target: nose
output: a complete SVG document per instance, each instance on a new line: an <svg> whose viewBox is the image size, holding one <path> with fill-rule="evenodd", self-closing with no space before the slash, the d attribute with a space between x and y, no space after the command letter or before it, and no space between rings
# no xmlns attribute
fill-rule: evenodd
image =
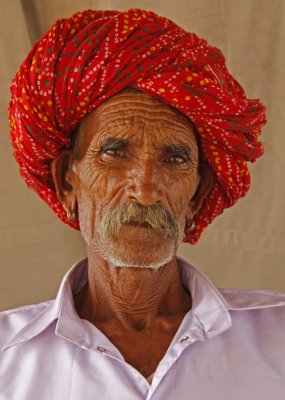
<svg viewBox="0 0 285 400"><path fill-rule="evenodd" d="M156 163L149 161L139 163L136 167L129 171L130 182L128 188L128 198L141 204L147 206L149 206L160 203L162 199L162 183L160 174L158 166L153 165Z"/></svg>

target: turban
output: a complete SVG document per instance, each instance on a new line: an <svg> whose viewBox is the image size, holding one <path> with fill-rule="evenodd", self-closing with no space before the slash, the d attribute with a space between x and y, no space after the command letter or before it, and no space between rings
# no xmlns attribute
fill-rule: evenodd
<svg viewBox="0 0 285 400"><path fill-rule="evenodd" d="M133 87L158 98L179 110L193 122L199 139L199 159L211 168L214 178L214 185L194 218L195 229L186 235L185 240L193 244L197 242L202 232L213 219L247 193L250 183L247 161L252 162L264 152L258 138L262 125L266 122L264 105L257 99L248 99L239 83L231 76L226 67L224 57L220 51L193 33L187 32L170 20L151 12L138 9L131 9L126 11L100 11L88 10L76 13L70 18L58 20L50 29L33 47L12 82L9 115L11 137L15 158L19 164L21 174L26 182L53 210L61 220L76 229L80 229L78 221L70 222L56 194L51 174L51 162L63 150L70 147L72 134L84 117L108 98L126 87Z"/></svg>

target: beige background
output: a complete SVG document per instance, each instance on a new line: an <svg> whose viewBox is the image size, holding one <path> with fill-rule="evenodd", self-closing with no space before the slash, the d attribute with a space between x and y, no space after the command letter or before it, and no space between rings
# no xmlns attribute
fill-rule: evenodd
<svg viewBox="0 0 285 400"><path fill-rule="evenodd" d="M265 156L252 166L252 188L248 196L240 201L233 209L228 210L214 222L196 246L181 245L180 253L202 269L218 286L237 287L248 289L263 288L285 291L285 134L285 106L284 102L285 82L285 31L284 0L178 0L134 1L34 0L0 0L1 103L0 112L1 123L0 170L1 183L0 244L1 254L0 289L0 309L5 309L54 297L62 276L67 269L84 254L84 245L79 233L61 223L41 200L31 191L27 189L18 175L18 168L11 155L6 112L9 96L9 83L34 42L43 34L56 19L70 16L73 12L88 8L101 9L122 9L134 7L149 9L170 18L183 27L198 34L223 51L230 71L244 86L249 97L260 97L267 106L269 122L262 136L266 152Z"/></svg>

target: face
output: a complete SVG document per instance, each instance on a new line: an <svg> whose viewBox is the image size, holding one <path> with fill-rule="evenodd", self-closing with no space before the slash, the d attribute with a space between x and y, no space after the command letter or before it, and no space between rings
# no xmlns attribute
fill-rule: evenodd
<svg viewBox="0 0 285 400"><path fill-rule="evenodd" d="M110 98L89 115L81 124L81 156L73 169L72 187L77 203L81 232L88 246L111 264L119 266L158 268L171 260L175 255L178 243L182 239L186 217L191 217L191 202L198 185L198 150L193 126L187 118L167 104L147 94L124 91Z"/></svg>

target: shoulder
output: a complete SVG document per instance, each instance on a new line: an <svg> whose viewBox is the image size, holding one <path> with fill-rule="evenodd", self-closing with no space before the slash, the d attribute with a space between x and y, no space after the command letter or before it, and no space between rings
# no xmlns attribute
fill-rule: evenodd
<svg viewBox="0 0 285 400"><path fill-rule="evenodd" d="M232 326L227 333L230 343L235 343L235 345L245 349L251 354L253 359L257 357L260 359L262 353L264 359L271 360L272 365L276 365L280 362L280 367L284 372L285 340L285 294L282 293L264 290L245 291L234 289L224 289L219 291L222 295L230 313Z"/></svg>
<svg viewBox="0 0 285 400"><path fill-rule="evenodd" d="M50 300L38 304L32 305L27 305L12 309L0 312L0 348L6 344L15 334L25 328L29 324L51 304L54 300Z"/></svg>
<svg viewBox="0 0 285 400"><path fill-rule="evenodd" d="M257 331L263 332L270 330L279 336L284 338L285 320L285 293L263 290L246 291L234 289L221 289L220 291L225 301L231 316L233 324L235 323L239 325L240 329L251 326Z"/></svg>
<svg viewBox="0 0 285 400"><path fill-rule="evenodd" d="M219 291L223 297L230 311L231 310L250 310L265 309L280 308L281 312L285 312L285 293L272 291L268 290L252 290L226 289L219 289Z"/></svg>

